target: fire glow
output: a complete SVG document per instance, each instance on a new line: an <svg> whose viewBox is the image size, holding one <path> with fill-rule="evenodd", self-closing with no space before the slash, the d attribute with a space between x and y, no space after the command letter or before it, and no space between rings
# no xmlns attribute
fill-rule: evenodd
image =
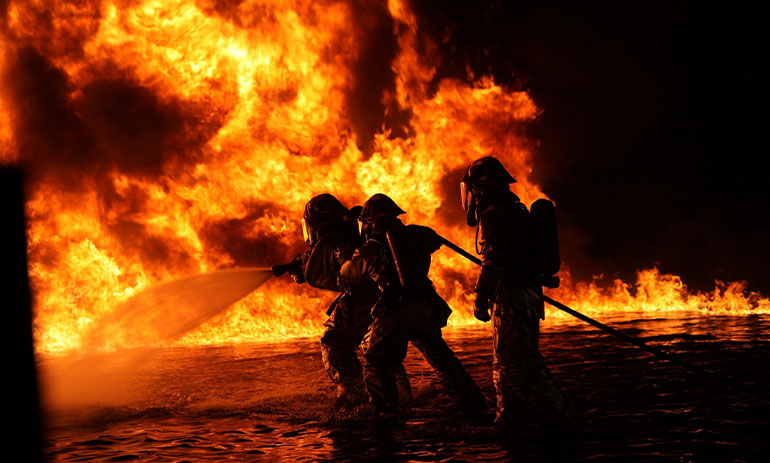
<svg viewBox="0 0 770 463"><path fill-rule="evenodd" d="M527 94L499 86L492 78L444 79L432 86L440 57L430 40L419 34L419 23L404 0L389 0L386 5L363 7L356 2L322 1L107 0L103 1L9 1L1 40L0 162L26 164L31 171L27 205L30 272L34 295L36 349L41 352L62 352L82 348L82 334L93 324L135 293L159 283L224 268L270 265L288 260L304 247L298 221L306 200L317 194L330 191L350 207L378 192L386 193L407 211L406 222L426 224L467 249L473 249L473 232L464 225L456 190L464 166L480 156L494 154L518 177L515 191L527 205L545 194L528 179L536 144L525 136L525 128L541 111ZM562 272L562 287L548 294L592 316L627 311L656 312L691 310L725 313L770 313L770 302L740 283L721 284L708 294L689 292L679 277L643 269L635 286L619 281L606 285L570 281L568 269ZM177 341L189 345L274 339L319 333L333 294L298 285L277 279ZM458 256L443 250L435 254L431 277L454 310L450 325L472 324L472 287L478 270ZM368 80L379 79L373 70L357 69L371 51L366 35L376 28L388 31L396 47L388 69L392 76L365 108L357 99ZM372 130L361 129L361 114L374 114L379 122ZM547 319L567 320L567 315L551 310Z"/></svg>

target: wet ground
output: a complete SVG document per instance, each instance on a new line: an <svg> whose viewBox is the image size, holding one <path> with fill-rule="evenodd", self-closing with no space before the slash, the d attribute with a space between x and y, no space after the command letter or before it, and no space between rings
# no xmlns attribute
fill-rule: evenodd
<svg viewBox="0 0 770 463"><path fill-rule="evenodd" d="M544 325L540 348L553 372L575 404L581 431L571 439L533 423L520 433L495 431L491 414L469 415L461 413L435 383L434 373L411 346L406 363L414 389L414 399L401 416L380 418L365 406L339 412L332 406L332 386L322 369L317 339L303 339L276 344L144 350L106 356L72 359L40 358L40 371L49 386L45 456L51 461L454 461L770 461L770 408L766 401L770 375L770 316L684 317L677 319L629 319L604 321L630 335L677 355L683 360L717 372L725 379L713 380L694 375L583 324ZM489 325L447 331L447 341L489 398L493 399Z"/></svg>

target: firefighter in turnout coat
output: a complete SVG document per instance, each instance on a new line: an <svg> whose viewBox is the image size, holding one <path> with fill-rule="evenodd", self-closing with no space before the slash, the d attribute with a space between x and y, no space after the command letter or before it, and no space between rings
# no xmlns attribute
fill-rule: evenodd
<svg viewBox="0 0 770 463"><path fill-rule="evenodd" d="M432 255L442 244L437 234L431 228L414 225L405 226L397 217L405 212L384 194L375 194L366 202L359 218L362 236L366 241L342 267L341 278L350 286L375 284L379 291L379 300L374 306L372 313L374 319L364 339L364 381L374 407L380 412L396 412L399 408L399 404L394 372L404 359L410 340L436 371L443 386L467 409L482 409L485 405L485 400L478 387L443 339L441 330L452 310L436 292L428 275Z"/></svg>
<svg viewBox="0 0 770 463"><path fill-rule="evenodd" d="M358 356L358 348L372 321L370 312L379 295L379 290L372 281L345 287L339 281L339 269L353 254L360 241L355 218L361 206L348 210L333 195L325 193L312 198L306 205L302 221L303 235L310 248L288 264L272 267L276 276L288 272L298 284L306 282L314 287L340 292L327 311L328 319L324 324L325 330L321 338L322 358L324 367L330 378L337 385L336 402L338 406L354 405L365 401L367 397L363 385L363 371ZM404 366L400 362L395 368L399 389L405 400L411 396L411 390Z"/></svg>
<svg viewBox="0 0 770 463"><path fill-rule="evenodd" d="M483 257L482 268L475 287L475 317L484 322L493 321L493 377L497 398L497 412L496 423L504 427L521 424L526 405L540 407L546 422L558 426L572 427L573 415L570 403L550 372L538 348L540 320L544 318L544 304L542 287L549 275L544 275L537 261L537 244L528 209L508 187L516 181L495 157L483 157L470 164L461 183L461 195L469 226L477 226L477 250ZM556 267L559 260L557 246Z"/></svg>

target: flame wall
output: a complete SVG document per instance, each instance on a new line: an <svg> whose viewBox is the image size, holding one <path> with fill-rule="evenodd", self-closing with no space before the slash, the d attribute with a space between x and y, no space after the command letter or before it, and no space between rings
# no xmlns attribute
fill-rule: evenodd
<svg viewBox="0 0 770 463"><path fill-rule="evenodd" d="M35 329L38 351L62 351L79 348L83 331L122 301L149 285L219 268L270 265L287 260L303 248L298 218L307 199L328 191L352 207L378 191L388 194L407 211L406 222L430 224L441 234L470 250L474 232L466 227L456 191L465 165L482 155L494 154L519 178L515 190L527 204L544 194L528 180L535 143L526 137L526 126L540 111L527 94L502 87L489 76L468 81L434 78L440 60L435 42L422 33L408 2L318 1L107 0L42 2L13 0L4 5L0 54L2 82L0 105L0 160L27 166L30 270L35 296ZM251 340L317 333L333 294L275 281L181 340L188 343ZM690 295L677 278L651 271L641 274L638 291L619 281L607 288L568 282L558 295L570 303L579 301L611 311L619 307L723 307L726 293L743 309L767 310L767 301L737 285L718 287L712 295ZM458 257L442 250L436 254L431 276L455 310L454 323L468 322L475 269Z"/></svg>

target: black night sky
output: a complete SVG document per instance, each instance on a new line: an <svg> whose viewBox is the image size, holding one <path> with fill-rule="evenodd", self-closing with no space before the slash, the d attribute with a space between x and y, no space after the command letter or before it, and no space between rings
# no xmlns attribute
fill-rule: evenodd
<svg viewBox="0 0 770 463"><path fill-rule="evenodd" d="M767 73L761 70L767 55L760 13L756 9L721 8L698 2L568 2L567 6L550 2L490 2L480 9L477 2L418 2L414 6L448 55L437 76L462 76L471 68L476 75L494 74L496 81L527 89L544 112L529 132L539 143L533 177L556 203L559 211L563 259L581 279L601 274L633 281L635 270L657 264L662 271L679 274L692 289L713 290L715 280L748 280L750 289L770 294L770 278L768 274L770 217L761 158L766 156Z"/></svg>

